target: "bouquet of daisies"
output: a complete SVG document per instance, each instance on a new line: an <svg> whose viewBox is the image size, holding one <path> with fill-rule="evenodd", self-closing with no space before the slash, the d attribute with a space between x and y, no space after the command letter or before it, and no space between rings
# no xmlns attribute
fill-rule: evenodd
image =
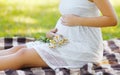
<svg viewBox="0 0 120 75"><path fill-rule="evenodd" d="M57 35L52 38L54 39L49 40L49 48L55 48L60 47L68 43L68 39L64 37L62 36L64 35Z"/></svg>

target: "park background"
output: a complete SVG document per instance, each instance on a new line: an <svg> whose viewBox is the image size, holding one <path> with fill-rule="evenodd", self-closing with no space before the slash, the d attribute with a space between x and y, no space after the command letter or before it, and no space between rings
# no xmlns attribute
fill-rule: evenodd
<svg viewBox="0 0 120 75"><path fill-rule="evenodd" d="M55 26L57 21L61 15L60 14L58 8L59 4L59 0L0 0L0 37L13 37L17 36L22 37L32 37L38 39L42 36L45 36L45 33L51 29ZM103 38L104 40L114 38L120 38L120 23L117 24L119 25L112 27L108 27L102 28ZM113 6L114 7L118 17L119 23L120 21L120 0L110 0Z"/></svg>

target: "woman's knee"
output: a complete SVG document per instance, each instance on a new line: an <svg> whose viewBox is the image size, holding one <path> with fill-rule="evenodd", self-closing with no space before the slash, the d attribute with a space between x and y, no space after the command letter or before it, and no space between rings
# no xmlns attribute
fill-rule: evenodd
<svg viewBox="0 0 120 75"><path fill-rule="evenodd" d="M29 63L28 59L30 58L28 52L29 49L25 48L21 48L20 50L15 53L15 58L19 60L21 65L25 65L28 60Z"/></svg>
<svg viewBox="0 0 120 75"><path fill-rule="evenodd" d="M21 49L23 48L27 48L26 47L25 45L20 45L16 46L10 49L12 52L16 52Z"/></svg>
<svg viewBox="0 0 120 75"><path fill-rule="evenodd" d="M16 56L26 62L27 61L28 61L37 56L38 56L37 53L35 55L35 50L34 50L31 48L21 48L20 50L16 52Z"/></svg>
<svg viewBox="0 0 120 75"><path fill-rule="evenodd" d="M16 55L19 57L24 57L28 54L28 50L30 49L24 48L20 48L22 49L18 49L20 50L16 52Z"/></svg>
<svg viewBox="0 0 120 75"><path fill-rule="evenodd" d="M42 66L40 67L48 66L46 64L37 53L33 48L23 48L17 52L17 57L22 60L22 63L25 67L25 65L28 66Z"/></svg>

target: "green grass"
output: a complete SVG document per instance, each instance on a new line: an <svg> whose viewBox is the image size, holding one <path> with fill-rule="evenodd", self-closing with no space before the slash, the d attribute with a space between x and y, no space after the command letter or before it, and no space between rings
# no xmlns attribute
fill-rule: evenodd
<svg viewBox="0 0 120 75"><path fill-rule="evenodd" d="M32 37L39 38L40 35L44 35L46 31L47 32L50 28L51 29L55 26L56 22L58 19L60 15L57 8L58 8L58 3L57 1L47 0L17 0L0 0L0 37L6 36L4 37L20 36L27 36Z"/></svg>
<svg viewBox="0 0 120 75"><path fill-rule="evenodd" d="M53 28L55 25L57 21L60 16L60 14L58 8L58 0L0 0L0 37L9 37L18 36L33 37L38 39L40 36L40 35L44 36L46 32ZM102 28L103 36L104 39L108 39L113 38L120 37L120 25L118 25L115 27ZM112 2L119 18L119 23L120 21L120 4L119 6L120 1L118 0L113 0Z"/></svg>

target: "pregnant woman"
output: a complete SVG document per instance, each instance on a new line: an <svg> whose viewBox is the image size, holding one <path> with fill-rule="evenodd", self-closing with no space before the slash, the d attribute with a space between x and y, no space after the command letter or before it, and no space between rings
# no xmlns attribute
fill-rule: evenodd
<svg viewBox="0 0 120 75"><path fill-rule="evenodd" d="M100 27L115 26L117 23L117 18L114 10L109 1L110 0L60 0L60 4L59 9L62 16L61 16L56 25L54 29L51 30L46 34L47 38L53 39L57 35L62 35L62 37L67 38L68 42L66 44L59 47L60 46L55 46L55 48L51 48L49 45L51 44L49 43L43 43L39 41L31 42L28 43L24 45L16 46L7 50L0 51L0 70L9 69L18 69L26 67L51 67L52 69L61 68L79 68L83 66L85 64L91 62L100 62L102 58L103 54L103 47L102 43L103 43L101 31ZM101 13L103 15L100 15L100 11Z"/></svg>

